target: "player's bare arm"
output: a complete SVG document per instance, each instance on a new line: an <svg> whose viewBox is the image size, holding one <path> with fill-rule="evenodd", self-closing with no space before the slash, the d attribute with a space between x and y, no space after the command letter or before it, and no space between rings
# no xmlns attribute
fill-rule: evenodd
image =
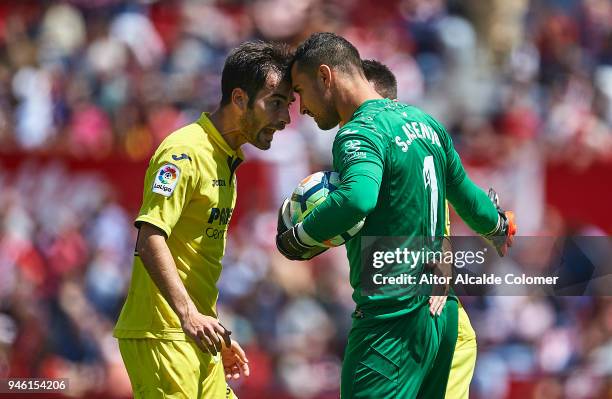
<svg viewBox="0 0 612 399"><path fill-rule="evenodd" d="M183 330L202 350L215 355L222 350L222 338L228 347L232 345L229 338L230 332L221 325L216 318L199 313L195 305L189 296L180 278L175 264L163 233L159 228L144 222L141 226L136 246L137 251L147 271L165 299L178 316Z"/></svg>

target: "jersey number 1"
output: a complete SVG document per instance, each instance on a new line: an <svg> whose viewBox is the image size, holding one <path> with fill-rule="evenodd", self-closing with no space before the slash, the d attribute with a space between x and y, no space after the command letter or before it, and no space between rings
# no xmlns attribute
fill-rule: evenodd
<svg viewBox="0 0 612 399"><path fill-rule="evenodd" d="M436 226L437 222L437 214L438 192L437 178L436 177L433 156L427 156L424 158L423 173L424 183L426 191L429 186L430 190L430 231L431 237L435 237Z"/></svg>

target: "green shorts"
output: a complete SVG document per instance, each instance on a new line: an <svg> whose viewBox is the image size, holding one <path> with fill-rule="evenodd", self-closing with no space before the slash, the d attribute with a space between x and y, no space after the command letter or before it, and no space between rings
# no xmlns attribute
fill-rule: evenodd
<svg viewBox="0 0 612 399"><path fill-rule="evenodd" d="M341 382L341 399L367 398L372 399L411 399L415 398L432 399L444 398L457 335L458 302L450 297L440 317L431 316L427 302L410 313L398 317L380 320L364 314L362 318L355 318L350 332L343 363Z"/></svg>

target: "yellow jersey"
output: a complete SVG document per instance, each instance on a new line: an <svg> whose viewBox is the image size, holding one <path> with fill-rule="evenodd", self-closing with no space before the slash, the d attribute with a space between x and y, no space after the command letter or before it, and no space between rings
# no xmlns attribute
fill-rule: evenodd
<svg viewBox="0 0 612 399"><path fill-rule="evenodd" d="M145 222L160 228L165 234L180 277L187 291L200 313L216 317L217 283L222 269L221 260L224 255L228 225L236 202L236 183L235 170L243 159L241 151L232 150L210 120L208 114L203 113L197 122L186 126L170 134L160 145L151 159L145 176L142 206L135 222L136 227ZM139 256L135 254L132 275L128 295L114 330L114 336L118 338L152 338L176 340L187 340L177 316L162 295L146 270Z"/></svg>

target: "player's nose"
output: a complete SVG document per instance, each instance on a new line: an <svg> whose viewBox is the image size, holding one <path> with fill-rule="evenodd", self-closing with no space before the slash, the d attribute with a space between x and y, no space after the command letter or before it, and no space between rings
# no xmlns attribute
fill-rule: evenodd
<svg viewBox="0 0 612 399"><path fill-rule="evenodd" d="M283 127L291 122L290 114L289 111L289 107L287 106L288 107L284 107L283 110L280 115L279 120Z"/></svg>

